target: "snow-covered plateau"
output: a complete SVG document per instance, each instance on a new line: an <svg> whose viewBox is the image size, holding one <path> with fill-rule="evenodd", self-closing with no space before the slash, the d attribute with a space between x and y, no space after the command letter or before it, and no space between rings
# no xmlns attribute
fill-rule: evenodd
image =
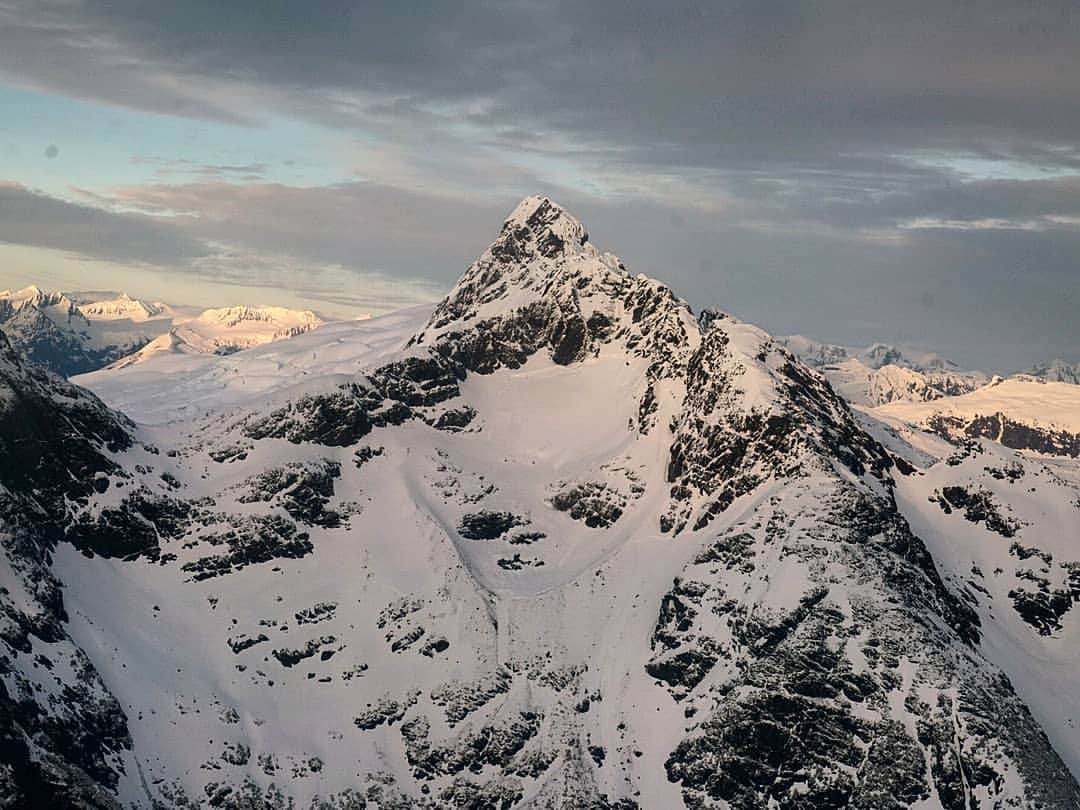
<svg viewBox="0 0 1080 810"><path fill-rule="evenodd" d="M1080 461L1057 445L1006 447L1004 434L967 428L987 408L1014 422L1012 380L935 396L849 402L780 340L717 309L696 314L671 290L594 247L582 225L550 199L527 197L437 307L322 327L225 356L167 348L78 378L80 387L26 363L0 338L0 541L0 802L13 806L290 808L949 808L1080 808ZM1053 396L1017 405L1061 432L1075 428L1077 400Z"/></svg>

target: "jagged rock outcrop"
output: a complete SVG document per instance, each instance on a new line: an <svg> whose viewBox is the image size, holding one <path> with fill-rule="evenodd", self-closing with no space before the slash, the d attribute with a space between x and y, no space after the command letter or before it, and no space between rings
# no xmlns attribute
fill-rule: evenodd
<svg viewBox="0 0 1080 810"><path fill-rule="evenodd" d="M0 332L0 543L4 575L0 600L0 801L10 807L74 807L119 808L114 791L126 765L131 742L123 709L103 683L90 659L68 635L62 586L50 569L52 554L71 517L70 503L84 503L94 494L96 480L121 471L110 455L129 446L131 425L91 395L41 369L25 364Z"/></svg>

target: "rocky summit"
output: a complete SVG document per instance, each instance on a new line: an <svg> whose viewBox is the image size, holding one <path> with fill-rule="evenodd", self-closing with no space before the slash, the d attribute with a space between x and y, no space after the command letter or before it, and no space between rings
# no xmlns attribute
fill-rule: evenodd
<svg viewBox="0 0 1080 810"><path fill-rule="evenodd" d="M0 504L4 547L0 663L0 805L13 807L430 808L1049 808L1080 807L1080 688L1077 684L1080 582L1080 467L1068 454L1046 457L1004 446L986 431L905 428L852 409L820 374L763 331L715 309L697 315L671 290L594 247L583 225L550 199L530 196L517 206L493 241L436 307L332 325L208 362L125 393L128 417L0 346ZM86 380L107 392L109 369Z"/></svg>

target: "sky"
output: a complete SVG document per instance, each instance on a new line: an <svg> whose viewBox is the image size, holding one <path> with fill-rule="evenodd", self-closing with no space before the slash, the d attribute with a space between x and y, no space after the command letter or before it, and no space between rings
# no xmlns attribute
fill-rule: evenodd
<svg viewBox="0 0 1080 810"><path fill-rule="evenodd" d="M881 340L939 352L965 365L1006 373L1055 356L1080 361L1080 7L1072 0L761 0L431 1L252 0L165 2L142 0L0 0L0 285L116 290L191 306L260 303L311 307L338 318L437 300L497 233L504 217L526 194L546 193L585 223L596 246L618 254L632 270L662 279L696 308L715 305L772 331L858 346Z"/></svg>

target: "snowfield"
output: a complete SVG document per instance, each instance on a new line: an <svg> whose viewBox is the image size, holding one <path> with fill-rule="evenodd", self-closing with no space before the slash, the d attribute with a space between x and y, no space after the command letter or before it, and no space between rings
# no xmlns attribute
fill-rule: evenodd
<svg viewBox="0 0 1080 810"><path fill-rule="evenodd" d="M99 395L108 403L144 424L163 424L214 411L227 411L233 407L250 406L273 392L303 387L309 384L331 384L341 375L353 375L380 362L401 347L431 312L422 307L369 319L333 323L282 341L268 341L237 354L218 355L171 346L157 352L150 343L136 362L121 361L108 368L75 377L74 381Z"/></svg>

